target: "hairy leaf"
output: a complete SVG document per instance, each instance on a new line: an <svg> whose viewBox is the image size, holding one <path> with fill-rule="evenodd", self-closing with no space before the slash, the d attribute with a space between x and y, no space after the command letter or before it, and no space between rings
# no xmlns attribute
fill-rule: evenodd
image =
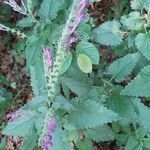
<svg viewBox="0 0 150 150"><path fill-rule="evenodd" d="M137 53L133 53L135 54L129 54L125 56L122 58L118 59L109 66L108 71L111 75L112 74L115 79L116 82L120 82L126 78L128 74L130 74L132 70L133 70L137 63L139 59L140 55Z"/></svg>
<svg viewBox="0 0 150 150"><path fill-rule="evenodd" d="M91 129L87 129L86 134L88 137L89 138L90 138L94 141L98 142L103 141L110 141L115 139L115 134L111 128L107 126L102 126L95 128Z"/></svg>
<svg viewBox="0 0 150 150"><path fill-rule="evenodd" d="M150 6L150 4L149 0L132 0L131 3L131 5L132 9L137 10L144 9L149 10Z"/></svg>
<svg viewBox="0 0 150 150"><path fill-rule="evenodd" d="M132 12L129 14L121 17L121 23L129 30L138 30L142 28L145 22L143 18L141 17L140 12L134 11L136 12Z"/></svg>
<svg viewBox="0 0 150 150"><path fill-rule="evenodd" d="M150 49L149 51L150 43L150 33L140 33L136 36L135 43L140 52L149 60L150 60Z"/></svg>
<svg viewBox="0 0 150 150"><path fill-rule="evenodd" d="M45 19L49 18L50 19L54 19L57 15L57 14L61 7L63 1L61 0L52 0L46 1L48 0L43 0L43 1L40 8L39 13L39 17L40 15L41 19Z"/></svg>
<svg viewBox="0 0 150 150"><path fill-rule="evenodd" d="M79 96L87 96L87 92L88 94L91 89L91 85L84 83L82 83L78 81L71 78L63 78L64 85L65 83L71 90L73 92Z"/></svg>
<svg viewBox="0 0 150 150"><path fill-rule="evenodd" d="M60 73L61 74L65 73L69 68L71 64L72 60L72 53L70 52L68 52L64 59L62 63L62 65Z"/></svg>
<svg viewBox="0 0 150 150"><path fill-rule="evenodd" d="M36 117L38 117L33 114L28 114L30 115L25 115L20 118L19 118L12 122L8 124L4 130L3 129L3 134L6 135L16 136L25 137L35 134L36 130L35 125Z"/></svg>
<svg viewBox="0 0 150 150"><path fill-rule="evenodd" d="M111 122L115 120L116 120L118 115L112 111L101 105L100 105L94 101L90 101L74 100L73 104L72 104L74 108L69 114L68 118L70 123L74 125L76 127L80 129L87 128L92 128L97 126L102 125L106 123Z"/></svg>
<svg viewBox="0 0 150 150"><path fill-rule="evenodd" d="M56 129L53 135L52 136L52 142L53 144L52 149L55 150L73 150L73 146L71 145L67 139L65 132L60 128L59 127L57 128Z"/></svg>
<svg viewBox="0 0 150 150"><path fill-rule="evenodd" d="M150 108L146 106L142 103L140 101L136 101L135 104L138 110L139 118L140 125L141 123L144 128L145 129L149 131L150 131L150 122L147 120L150 120Z"/></svg>
<svg viewBox="0 0 150 150"><path fill-rule="evenodd" d="M123 89L121 93L124 95L133 96L139 97L140 96L149 97L150 95L150 90L149 92L150 86L150 65L142 69L138 76L128 84L125 88L126 89Z"/></svg>
<svg viewBox="0 0 150 150"><path fill-rule="evenodd" d="M99 53L96 47L92 44L86 41L82 41L80 42L79 42L76 48L77 51L75 51L79 54L86 54L91 60L92 64L98 64L99 62Z"/></svg>
<svg viewBox="0 0 150 150"><path fill-rule="evenodd" d="M119 22L115 20L111 21L108 21L104 23L95 29L94 30L93 32L95 37L95 40L101 44L106 45L116 46L120 44L121 43L123 38L123 34L120 31L121 26Z"/></svg>

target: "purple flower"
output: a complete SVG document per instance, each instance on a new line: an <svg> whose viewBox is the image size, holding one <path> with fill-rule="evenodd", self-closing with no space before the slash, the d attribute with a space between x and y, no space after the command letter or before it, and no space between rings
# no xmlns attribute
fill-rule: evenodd
<svg viewBox="0 0 150 150"><path fill-rule="evenodd" d="M42 149L43 150L51 150L52 146L52 140L51 142L52 138L52 135L55 130L57 126L57 122L55 117L51 117L49 120L47 127L46 132L43 139L42 140L40 144Z"/></svg>
<svg viewBox="0 0 150 150"><path fill-rule="evenodd" d="M52 52L50 48L46 47L43 49L44 55L43 53L44 58L45 72L48 73L51 71L53 64L52 56Z"/></svg>
<svg viewBox="0 0 150 150"><path fill-rule="evenodd" d="M69 28L70 28L70 33L72 34L76 29L80 23L84 18L85 16L85 11L84 13L86 6L87 8L88 2L87 0L81 0L79 4L77 6L74 13L75 13L75 17L74 20Z"/></svg>
<svg viewBox="0 0 150 150"><path fill-rule="evenodd" d="M73 44L77 42L77 39L75 35L75 32L77 28L81 22L82 20L86 18L85 12L85 8L87 7L89 3L88 4L88 0L81 0L78 5L77 3L76 6L74 10L74 14L73 12L74 15L71 21L68 25L68 32L67 32L65 37L63 43L65 49L70 49L70 48L72 45Z"/></svg>

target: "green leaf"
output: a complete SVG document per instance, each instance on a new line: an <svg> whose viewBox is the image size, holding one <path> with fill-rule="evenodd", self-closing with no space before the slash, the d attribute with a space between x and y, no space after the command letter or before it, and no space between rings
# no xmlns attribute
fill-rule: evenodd
<svg viewBox="0 0 150 150"><path fill-rule="evenodd" d="M24 109L31 110L37 110L41 107L45 106L46 107L47 106L48 98L47 96L37 96L35 97L29 102L24 106L23 107Z"/></svg>
<svg viewBox="0 0 150 150"><path fill-rule="evenodd" d="M40 35L38 34L33 35L29 38L28 39L26 45L25 53L27 62L26 63L27 66L26 66L29 71L30 66L36 64L38 62L37 59L42 60L42 53L43 45L45 42L47 36L44 35L47 33L43 32ZM36 28L35 30L37 30Z"/></svg>
<svg viewBox="0 0 150 150"><path fill-rule="evenodd" d="M66 72L69 68L71 64L72 60L72 53L70 52L68 52L64 59L62 63L60 74L62 74Z"/></svg>
<svg viewBox="0 0 150 150"><path fill-rule="evenodd" d="M145 129L149 131L150 131L150 120L149 122L150 118L150 108L146 106L142 103L140 101L136 101L136 103L135 103L138 110L139 120L140 123L144 128Z"/></svg>
<svg viewBox="0 0 150 150"><path fill-rule="evenodd" d="M122 58L118 59L114 62L111 64L110 65L108 68L108 72L113 75L113 79L114 77L116 82L120 82L126 78L131 72L135 67L140 57L139 53L135 53L133 54L129 54L125 56Z"/></svg>
<svg viewBox="0 0 150 150"><path fill-rule="evenodd" d="M55 101L53 105L54 108L59 109L60 109L60 108L65 110L69 110L73 109L73 107L71 103L66 99L62 96L57 96L55 99Z"/></svg>
<svg viewBox="0 0 150 150"><path fill-rule="evenodd" d="M50 36L51 38L50 39L52 42L52 44L57 45L62 33L63 29L64 29L64 25L52 24L52 31Z"/></svg>
<svg viewBox="0 0 150 150"><path fill-rule="evenodd" d="M36 74L35 70L33 66L30 66L30 72L31 82L32 90L36 97L37 96L39 95L39 91L37 82L38 82L36 78Z"/></svg>
<svg viewBox="0 0 150 150"><path fill-rule="evenodd" d="M89 100L90 99L91 99L101 104L105 102L108 94L104 87L100 86L92 86L90 91L89 91L87 95Z"/></svg>
<svg viewBox="0 0 150 150"><path fill-rule="evenodd" d="M26 139L23 141L23 145L21 147L22 150L27 150L30 146L30 150L34 150L35 147L37 143L37 138L38 140L37 136L38 137L37 135L34 135L30 136Z"/></svg>
<svg viewBox="0 0 150 150"><path fill-rule="evenodd" d="M115 120L116 120L118 115L112 111L101 105L100 105L94 101L84 101L80 99L81 100L74 100L72 104L74 108L74 110L70 111L68 117L69 122L73 125L79 129L90 128L96 127L97 126L104 125L106 123L111 122Z"/></svg>
<svg viewBox="0 0 150 150"><path fill-rule="evenodd" d="M150 33L140 33L136 36L135 43L140 52L149 60L150 60L150 53L149 49L150 45Z"/></svg>
<svg viewBox="0 0 150 150"><path fill-rule="evenodd" d="M5 150L7 142L6 144L6 138L5 137L3 138L2 139L0 143L0 148L1 150Z"/></svg>
<svg viewBox="0 0 150 150"><path fill-rule="evenodd" d="M90 39L91 37L91 26L92 25L88 24L83 23L85 24L80 24L79 27L78 26L76 33L77 31L77 37L81 40L85 40L86 41Z"/></svg>
<svg viewBox="0 0 150 150"><path fill-rule="evenodd" d="M5 112L8 107L12 102L12 93L9 92L5 89L0 86L0 116L1 118L2 112Z"/></svg>
<svg viewBox="0 0 150 150"><path fill-rule="evenodd" d="M66 84L70 89L70 90L79 96L84 96L82 97L87 96L87 93L89 93L91 89L91 86L90 85L86 83L82 83L71 78L62 78L62 79L65 85Z"/></svg>
<svg viewBox="0 0 150 150"><path fill-rule="evenodd" d="M19 119L12 121L14 122L9 123L3 131L3 134L6 135L16 136L25 137L30 136L36 133L35 123L37 116L33 114L27 114L29 115L25 115L20 118L17 118Z"/></svg>
<svg viewBox="0 0 150 150"><path fill-rule="evenodd" d="M120 119L122 119L124 121L131 122L136 121L137 117L137 115L133 106L133 102L131 102L135 100L132 98L127 97L120 95L120 92L122 88L118 87L115 87L112 92L111 96L109 98L108 104L107 104L109 109L110 109L115 112L119 114Z"/></svg>
<svg viewBox="0 0 150 150"><path fill-rule="evenodd" d="M87 129L86 133L87 137L92 139L92 140L97 142L104 141L110 141L115 139L115 134L111 128L107 126L102 126L95 128L91 129Z"/></svg>
<svg viewBox="0 0 150 150"><path fill-rule="evenodd" d="M77 146L78 150L86 150L84 149L88 150L92 150L93 146L92 141L86 138L86 139L81 140L77 142Z"/></svg>
<svg viewBox="0 0 150 150"><path fill-rule="evenodd" d="M137 137L130 137L128 140L126 145L125 146L125 150L143 150L142 145L140 145L140 143L138 139L135 138Z"/></svg>
<svg viewBox="0 0 150 150"><path fill-rule="evenodd" d="M136 12L131 12L130 14L122 16L121 19L121 23L129 30L141 30L139 29L143 28L143 26L145 22L144 18L141 17L140 12L138 12L134 11Z"/></svg>
<svg viewBox="0 0 150 150"><path fill-rule="evenodd" d="M78 43L76 49L76 53L79 54L84 54L88 56L91 60L92 64L98 64L99 62L99 57L100 59L99 54L99 53L96 47L92 44L86 41L82 41Z"/></svg>
<svg viewBox="0 0 150 150"><path fill-rule="evenodd" d="M31 27L34 23L34 21L31 17L27 17L22 19L17 23L17 26L25 28L27 27Z"/></svg>
<svg viewBox="0 0 150 150"><path fill-rule="evenodd" d="M90 59L87 55L83 54L79 54L78 58L77 59L77 63L79 67L84 73L88 73L92 72L92 63Z"/></svg>
<svg viewBox="0 0 150 150"><path fill-rule="evenodd" d="M44 20L49 18L50 19L54 19L57 15L57 14L61 7L63 1L61 0L52 0L46 1L48 0L43 0L43 1L39 10L39 14L38 14L42 20L43 18Z"/></svg>
<svg viewBox="0 0 150 150"><path fill-rule="evenodd" d="M150 149L150 138L146 138L143 140L143 144L145 148L146 147L148 149Z"/></svg>
<svg viewBox="0 0 150 150"><path fill-rule="evenodd" d="M123 89L121 93L124 95L133 96L140 97L138 96L149 97L150 95L150 89L149 91L150 87L150 65L145 67L144 67L136 78L133 78L135 79L131 81L125 88L126 89Z"/></svg>
<svg viewBox="0 0 150 150"><path fill-rule="evenodd" d="M137 10L144 9L149 10L150 8L150 4L149 0L132 0L131 3L131 5L132 9Z"/></svg>
<svg viewBox="0 0 150 150"><path fill-rule="evenodd" d="M58 126L55 130L55 131L52 136L52 142L53 144L52 149L55 150L73 150L73 146L71 145L66 137L66 136L65 132L60 128Z"/></svg>
<svg viewBox="0 0 150 150"><path fill-rule="evenodd" d="M104 23L95 29L94 30L93 32L96 40L98 42L101 44L106 45L116 46L120 44L121 43L123 38L123 34L120 31L121 26L119 22L115 20L111 21L108 21Z"/></svg>

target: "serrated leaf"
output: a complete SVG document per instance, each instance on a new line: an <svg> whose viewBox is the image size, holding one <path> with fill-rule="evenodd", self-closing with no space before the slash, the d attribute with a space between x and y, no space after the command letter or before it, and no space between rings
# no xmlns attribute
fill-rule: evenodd
<svg viewBox="0 0 150 150"><path fill-rule="evenodd" d="M99 60L100 56L99 58L99 53L96 47L92 44L86 41L82 41L78 43L76 49L76 53L79 54L86 54L91 60L92 64L98 64L99 62Z"/></svg>
<svg viewBox="0 0 150 150"><path fill-rule="evenodd" d="M144 9L149 10L150 8L150 1L148 0L132 0L131 3L131 5L132 9L137 10Z"/></svg>
<svg viewBox="0 0 150 150"><path fill-rule="evenodd" d="M90 39L91 37L91 26L88 24L83 23L85 24L80 24L79 27L78 26L76 33L77 31L77 37L81 40L85 40L86 41Z"/></svg>
<svg viewBox="0 0 150 150"><path fill-rule="evenodd" d="M125 150L142 150L142 147L139 141L136 137L130 137L128 140L126 145L125 146Z"/></svg>
<svg viewBox="0 0 150 150"><path fill-rule="evenodd" d="M133 70L137 63L140 57L139 53L135 53L133 54L129 54L125 56L122 58L118 59L114 62L111 64L110 65L108 68L108 72L114 77L116 82L120 82L126 78L128 74L130 74L132 70Z"/></svg>
<svg viewBox="0 0 150 150"><path fill-rule="evenodd" d="M52 0L46 1L48 0L43 0L43 1L39 10L39 17L40 15L41 19L45 19L49 18L50 19L54 19L57 15L57 14L61 7L63 1L61 0Z"/></svg>
<svg viewBox="0 0 150 150"><path fill-rule="evenodd" d="M144 18L142 18L139 12L135 11L136 12L131 12L130 14L122 16L121 19L121 23L129 30L140 30L143 26L145 22Z"/></svg>
<svg viewBox="0 0 150 150"><path fill-rule="evenodd" d="M22 150L27 150L30 146L30 150L34 150L35 147L37 143L37 140L38 136L37 135L33 135L29 137L23 141L23 145L21 147Z"/></svg>
<svg viewBox="0 0 150 150"><path fill-rule="evenodd" d="M73 150L73 146L71 145L66 137L66 134L65 133L61 128L57 127L54 132L52 136L52 141L53 147L52 145L52 150Z"/></svg>
<svg viewBox="0 0 150 150"><path fill-rule="evenodd" d="M92 72L92 63L90 59L87 55L83 54L79 54L78 58L77 59L77 63L79 67L84 73L88 73Z"/></svg>
<svg viewBox="0 0 150 150"><path fill-rule="evenodd" d="M55 99L55 101L53 105L53 106L55 109L59 109L60 108L65 110L69 110L73 109L73 107L71 103L66 99L62 96L57 96Z"/></svg>
<svg viewBox="0 0 150 150"><path fill-rule="evenodd" d="M64 25L59 25L59 26L56 24L52 24L52 30L50 38L51 37L50 41L51 39L52 43L52 44L57 45L59 40L61 36L61 34L64 28Z"/></svg>
<svg viewBox="0 0 150 150"><path fill-rule="evenodd" d="M38 82L36 78L36 74L35 70L33 66L30 66L30 72L31 82L32 90L36 97L37 96L39 95L39 91L37 82Z"/></svg>
<svg viewBox="0 0 150 150"><path fill-rule="evenodd" d="M77 142L77 146L78 150L86 150L84 149L88 150L92 150L93 146L92 141L86 138L86 139L81 140Z"/></svg>
<svg viewBox="0 0 150 150"><path fill-rule="evenodd" d="M66 84L70 89L70 90L79 96L84 96L82 97L87 96L87 93L89 93L91 89L91 86L87 83L82 83L71 78L62 78L62 79L65 85Z"/></svg>
<svg viewBox="0 0 150 150"><path fill-rule="evenodd" d="M95 37L95 40L101 44L106 45L116 46L120 44L122 41L123 37L123 33L122 33L119 31L121 27L120 23L118 21L114 20L112 21L108 21L104 23L95 29L94 30L93 32Z"/></svg>
<svg viewBox="0 0 150 150"><path fill-rule="evenodd" d="M97 142L104 141L110 141L115 139L115 134L111 128L107 126L102 126L95 128L91 129L87 129L86 133L87 137L92 139L92 140Z"/></svg>
<svg viewBox="0 0 150 150"><path fill-rule="evenodd" d="M72 60L72 53L70 52L69 51L63 60L60 73L61 74L65 73L69 68L71 64Z"/></svg>
<svg viewBox="0 0 150 150"><path fill-rule="evenodd" d="M74 100L74 102L72 104L74 108L74 110L70 111L68 117L69 122L79 129L90 128L91 128L102 125L106 123L111 122L115 120L116 120L118 115L112 111L101 105L100 105L94 101L90 101Z"/></svg>
<svg viewBox="0 0 150 150"><path fill-rule="evenodd" d="M135 104L138 110L139 120L140 123L144 128L145 129L149 131L150 131L150 120L149 122L150 118L150 108L146 106L142 103L139 101L138 100Z"/></svg>
<svg viewBox="0 0 150 150"><path fill-rule="evenodd" d="M46 96L37 96L35 97L29 102L24 106L23 107L24 109L33 110L39 109L40 107L45 106L46 107L48 101L48 97Z"/></svg>
<svg viewBox="0 0 150 150"><path fill-rule="evenodd" d="M31 17L27 17L22 19L17 23L17 26L25 28L27 27L31 27L34 23L34 21Z"/></svg>
<svg viewBox="0 0 150 150"><path fill-rule="evenodd" d="M150 43L150 33L140 33L136 36L135 43L140 52L149 60L150 60L150 49L149 51Z"/></svg>
<svg viewBox="0 0 150 150"><path fill-rule="evenodd" d="M21 116L23 117L19 118L16 120L8 124L4 130L3 129L3 134L6 135L16 136L25 137L32 135L36 133L35 125L36 117L38 117L33 114L28 114L30 115Z"/></svg>
<svg viewBox="0 0 150 150"><path fill-rule="evenodd" d="M149 65L145 67L144 67L136 78L133 78L135 79L131 81L125 88L126 89L123 89L121 93L124 95L133 96L140 97L138 96L149 97L150 95L150 89L149 91L150 87L150 65Z"/></svg>
<svg viewBox="0 0 150 150"><path fill-rule="evenodd" d="M112 91L112 93L110 97L109 98L108 105L107 103L108 108L117 113L118 113L118 114L120 118L121 119L125 122L131 122L136 121L137 117L137 115L134 108L132 101L134 101L134 99L120 95L120 92L122 88L120 87L115 87Z"/></svg>

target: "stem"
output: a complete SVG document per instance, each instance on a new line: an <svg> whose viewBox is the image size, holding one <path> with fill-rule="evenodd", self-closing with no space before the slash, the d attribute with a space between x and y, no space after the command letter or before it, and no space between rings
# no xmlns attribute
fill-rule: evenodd
<svg viewBox="0 0 150 150"><path fill-rule="evenodd" d="M56 87L58 83L58 79L60 74L59 73L59 72L61 68L62 62L64 58L65 54L64 47L64 40L66 39L66 35L69 35L70 34L68 30L68 28L71 22L74 18L74 10L78 1L79 0L74 0L69 16L64 29L62 33L62 35L58 43L58 48L56 54L55 60L53 64L53 68L49 76L47 76L48 78L48 96L49 100L48 105L49 103L50 108L46 115L43 126L43 130L41 135L39 139L39 143L40 142L44 135L45 135L50 115L51 117L52 111L51 104L53 103L53 99L55 98L56 91Z"/></svg>
<svg viewBox="0 0 150 150"><path fill-rule="evenodd" d="M74 8L75 10L77 0L74 0L74 2L71 9L70 14L67 21L61 37L58 43L59 43L58 46L57 52L56 53L56 57L53 65L53 69L49 77L47 78L49 78L48 81L48 86L49 90L48 91L48 95L50 102L51 103L55 96L55 94L56 90L55 92L57 81L58 83L59 72L61 68L62 61L65 55L63 43L65 38L66 38L66 35L69 34L68 29L68 27L74 16Z"/></svg>

